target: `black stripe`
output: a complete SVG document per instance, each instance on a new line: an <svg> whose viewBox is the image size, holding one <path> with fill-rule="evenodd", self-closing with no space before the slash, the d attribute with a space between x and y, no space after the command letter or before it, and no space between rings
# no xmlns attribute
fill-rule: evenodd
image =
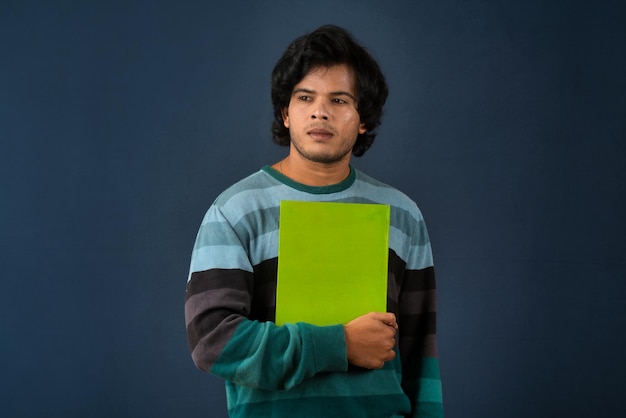
<svg viewBox="0 0 626 418"><path fill-rule="evenodd" d="M402 286L403 292L414 292L419 291L432 290L436 288L435 283L435 274L433 266L424 269L416 270L406 270Z"/></svg>
<svg viewBox="0 0 626 418"><path fill-rule="evenodd" d="M249 296L253 285L253 274L239 269L213 269L194 273L188 283L185 302L185 313L187 324L187 337L194 361L198 367L204 370L209 370L211 366L231 336L240 320L249 314L250 310Z"/></svg>
<svg viewBox="0 0 626 418"><path fill-rule="evenodd" d="M250 319L262 321L275 321L275 310L276 290L277 276L278 260L277 257L264 261L253 267L254 271L254 286L251 309Z"/></svg>
<svg viewBox="0 0 626 418"><path fill-rule="evenodd" d="M211 269L192 273L191 278L187 285L186 299L189 299L191 296L211 290L227 288L248 292L252 289L253 274L240 269Z"/></svg>
<svg viewBox="0 0 626 418"><path fill-rule="evenodd" d="M410 380L415 379L421 375L421 371L422 357L424 353L434 352L436 347L426 347L427 341L427 336L435 334L436 328L436 313L426 313L421 315L405 316L400 317L399 324L399 347L402 360L403 378ZM411 330L408 338L403 336L403 330Z"/></svg>
<svg viewBox="0 0 626 418"><path fill-rule="evenodd" d="M417 315L401 315L398 319L398 325L400 329L415 330L417 332L411 332L410 335L417 335L436 334L436 312L425 312Z"/></svg>

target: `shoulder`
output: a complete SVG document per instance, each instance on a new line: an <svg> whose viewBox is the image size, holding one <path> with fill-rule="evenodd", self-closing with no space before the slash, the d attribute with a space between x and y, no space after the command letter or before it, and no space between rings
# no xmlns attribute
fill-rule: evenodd
<svg viewBox="0 0 626 418"><path fill-rule="evenodd" d="M282 186L262 169L252 174L238 181L219 194L207 211L203 220L203 224L211 222L224 221L234 224L249 214L265 210L272 210L278 205L276 199L277 192L272 189Z"/></svg>
<svg viewBox="0 0 626 418"><path fill-rule="evenodd" d="M389 243L390 249L394 250L398 257L404 261L408 269L421 269L432 265L432 255L430 249L430 242L422 213L415 202L408 196L394 187L377 180L357 170L357 186L360 193L373 203L386 204L390 206L391 213Z"/></svg>
<svg viewBox="0 0 626 418"><path fill-rule="evenodd" d="M394 209L408 212L418 219L422 219L422 215L420 210L414 200L403 192L392 186L376 179L356 169L356 185L362 193L368 196L377 203L386 204L390 205Z"/></svg>
<svg viewBox="0 0 626 418"><path fill-rule="evenodd" d="M270 188L277 186L278 184L274 179L263 170L260 170L238 181L223 191L216 199L214 203L215 206L223 206L228 204L232 199L236 199L246 195L248 197L257 195Z"/></svg>

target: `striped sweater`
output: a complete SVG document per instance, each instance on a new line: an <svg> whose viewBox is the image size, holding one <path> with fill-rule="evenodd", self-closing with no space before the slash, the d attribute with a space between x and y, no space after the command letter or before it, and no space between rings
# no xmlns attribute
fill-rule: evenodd
<svg viewBox="0 0 626 418"><path fill-rule="evenodd" d="M185 315L188 339L193 361L199 368L225 379L228 409L230 417L439 417L443 416L441 387L435 340L436 314L435 280L429 239L421 213L413 201L397 190L379 182L352 167L348 179L332 186L310 187L293 181L269 167L264 168L225 190L209 209L202 222L193 250L185 300ZM395 358L379 370L364 370L348 364L343 325L319 326L302 323L279 326L274 325L280 200L289 200L388 204L391 208L387 310L396 314L399 326Z"/></svg>

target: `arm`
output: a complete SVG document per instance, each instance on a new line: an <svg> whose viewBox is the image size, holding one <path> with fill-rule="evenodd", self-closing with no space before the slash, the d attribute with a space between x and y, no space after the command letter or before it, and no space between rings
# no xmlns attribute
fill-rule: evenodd
<svg viewBox="0 0 626 418"><path fill-rule="evenodd" d="M187 332L194 362L201 369L243 386L276 390L290 388L319 372L343 370L347 368L345 343L342 326L320 327L304 324L277 326L271 322L250 321L246 316L245 300L250 295L235 290L217 289L205 289L198 291L199 284L211 280L202 277L215 275L219 272L203 272L189 282L186 303ZM232 276L235 272L227 272Z"/></svg>
<svg viewBox="0 0 626 418"><path fill-rule="evenodd" d="M346 350L343 326L318 327L307 324L286 325L279 327L271 322L262 322L249 319L255 276L245 248L239 235L218 208L214 206L208 212L198 235L192 256L191 271L186 293L185 312L188 340L194 362L198 367L240 385L268 389L287 389L296 385L306 378L324 371L339 371L347 369Z"/></svg>
<svg viewBox="0 0 626 418"><path fill-rule="evenodd" d="M382 368L385 362L395 358L395 337L398 326L393 313L370 313L357 318L343 326L318 327L301 323L295 325L289 324L279 327L271 322L250 321L240 314L233 314L235 307L225 307L229 298L222 287L211 297L211 290L199 285L202 281L206 284L217 281L202 277L220 274L231 276L228 282L233 283L235 272L202 272L193 275L188 287L186 309L188 321L187 331L193 359L198 367L241 385L271 389L287 389L296 385L304 379L322 371L345 371L347 367L346 360L357 366L372 369ZM225 347L219 350L221 344L218 336L232 333L231 338L224 339ZM211 309L206 309L206 300L214 299ZM214 309L217 302L223 307Z"/></svg>
<svg viewBox="0 0 626 418"><path fill-rule="evenodd" d="M397 251L390 251L390 275L395 279L390 281L390 298L388 303L398 319L398 347L402 365L402 387L412 406L411 417L443 417L442 393L436 342L436 314L437 302L434 270L430 239L421 213L413 201L402 209L392 210L392 227L391 241Z"/></svg>
<svg viewBox="0 0 626 418"><path fill-rule="evenodd" d="M402 359L403 377L403 387L413 405L413 417L443 417L441 384L435 334L436 330L436 296L434 272L432 266L419 270L406 270L399 302L400 318L399 339L400 355Z"/></svg>

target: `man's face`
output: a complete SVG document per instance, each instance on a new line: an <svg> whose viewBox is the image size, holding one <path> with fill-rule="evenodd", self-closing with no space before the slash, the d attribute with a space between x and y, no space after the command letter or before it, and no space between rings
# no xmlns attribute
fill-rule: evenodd
<svg viewBox="0 0 626 418"><path fill-rule="evenodd" d="M312 162L327 164L337 163L345 160L349 161L352 149L358 135L366 132L359 115L357 108L357 96L355 78L352 69L344 64L327 67L315 67L294 87L290 101L289 106L283 110L283 119L285 127L289 129L291 140L291 151Z"/></svg>

